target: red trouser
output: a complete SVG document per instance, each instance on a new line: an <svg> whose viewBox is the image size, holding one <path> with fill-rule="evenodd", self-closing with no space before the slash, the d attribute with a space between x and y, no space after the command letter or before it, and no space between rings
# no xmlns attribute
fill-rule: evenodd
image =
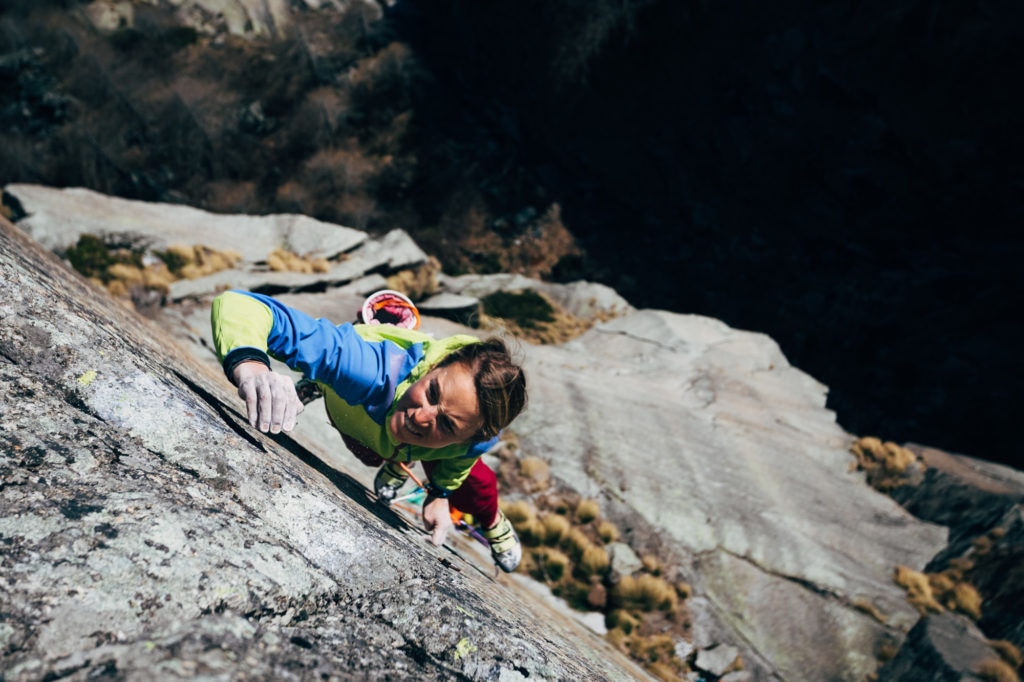
<svg viewBox="0 0 1024 682"><path fill-rule="evenodd" d="M495 474L482 460L478 459L471 470L468 477L459 488L452 492L448 499L451 506L466 514L472 515L476 523L486 528L493 524L498 514L498 500L497 479ZM439 461L421 461L424 468L429 478Z"/></svg>

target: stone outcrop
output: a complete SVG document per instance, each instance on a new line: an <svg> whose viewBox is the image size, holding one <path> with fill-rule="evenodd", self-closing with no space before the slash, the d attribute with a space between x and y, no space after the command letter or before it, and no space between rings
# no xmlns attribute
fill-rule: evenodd
<svg viewBox="0 0 1024 682"><path fill-rule="evenodd" d="M12 589L4 595L6 660L12 679L116 669L131 677L152 668L185 677L196 672L294 676L319 674L484 679L620 679L644 676L588 630L551 608L516 575L491 579L487 558L459 548L437 551L364 492L372 474L346 454L314 403L291 436L270 439L250 431L209 347L208 303L216 285L173 300L154 324L125 312L6 225L2 266L0 364L8 386L1 409L9 446L3 466L3 571ZM691 640L676 647L709 674L725 674L738 651L746 667L730 680L864 679L881 665L879 650L906 643L884 679L922 679L894 671L946 642L935 628L964 627L961 615L923 620L891 577L897 564L921 571L975 548L971 540L1003 519L990 561L976 568L1005 576L1020 555L1020 500L1024 485L1018 472L931 451L921 486L882 496L851 469L850 441L825 405L826 387L790 364L772 339L700 316L634 309L608 289L585 283L558 286L505 276L440 278L441 293L469 300L499 289L534 288L595 326L564 345L520 347L530 382L530 407L513 425L521 456L542 457L560 487L600 500L604 513L623 530L619 561L655 553L693 587ZM280 289L282 301L342 322L389 268L380 240L364 239L357 248L378 254L319 294L306 285ZM988 636L1018 641L1021 627L1008 582L1003 598L990 598L979 624ZM438 335L469 330L453 321L428 317L424 328ZM111 223L132 221L117 212L133 204L106 204ZM951 671L972 665L947 647ZM235 277L262 276L250 268Z"/></svg>

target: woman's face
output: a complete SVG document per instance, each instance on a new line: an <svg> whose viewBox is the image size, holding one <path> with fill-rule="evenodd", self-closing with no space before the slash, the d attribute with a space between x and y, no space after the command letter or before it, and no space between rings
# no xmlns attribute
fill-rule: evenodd
<svg viewBox="0 0 1024 682"><path fill-rule="evenodd" d="M433 369L410 387L399 400L389 421L389 429L399 442L434 449L469 440L483 425L472 372L467 366L458 363Z"/></svg>

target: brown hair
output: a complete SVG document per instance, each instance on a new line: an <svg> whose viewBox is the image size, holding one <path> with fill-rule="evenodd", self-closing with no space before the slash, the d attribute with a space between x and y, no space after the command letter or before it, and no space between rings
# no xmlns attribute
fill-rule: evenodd
<svg viewBox="0 0 1024 682"><path fill-rule="evenodd" d="M510 351L502 339L493 337L484 341L463 346L444 357L437 366L441 367L456 364L462 364L469 368L473 375L483 424L472 440L481 441L491 439L516 418L527 403L526 381L523 369L513 361Z"/></svg>

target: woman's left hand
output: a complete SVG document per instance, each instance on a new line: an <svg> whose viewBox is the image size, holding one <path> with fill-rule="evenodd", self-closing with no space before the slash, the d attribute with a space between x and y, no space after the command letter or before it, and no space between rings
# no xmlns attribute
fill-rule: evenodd
<svg viewBox="0 0 1024 682"><path fill-rule="evenodd" d="M448 532L453 526L450 514L450 508L447 498L428 497L423 506L422 514L425 529L432 534L430 540L436 546L443 545Z"/></svg>

